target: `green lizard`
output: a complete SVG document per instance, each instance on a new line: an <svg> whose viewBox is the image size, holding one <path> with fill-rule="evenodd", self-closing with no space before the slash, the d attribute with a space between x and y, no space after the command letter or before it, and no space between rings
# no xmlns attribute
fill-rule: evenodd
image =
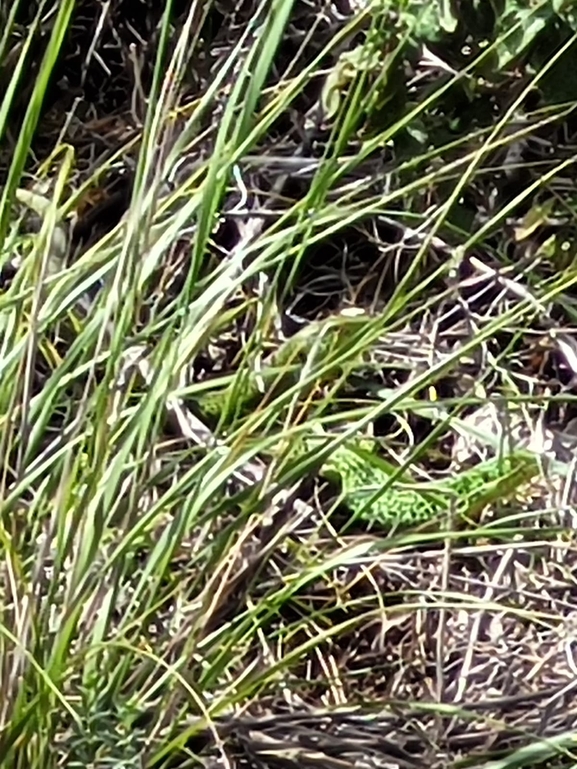
<svg viewBox="0 0 577 769"><path fill-rule="evenodd" d="M273 352L265 358L259 371L247 369L242 375L237 374L232 384L222 389L201 393L196 397L197 405L204 414L210 416L220 416L230 403L241 413L249 410L263 398L263 388L269 398L298 382L304 368L308 367L308 386L302 388L302 396L314 386L315 374L322 370L323 382L342 370L345 365L352 365L356 367L369 366L366 350L369 346L366 339L359 340L359 334L373 341L380 333L378 327L368 324L366 316L346 316L342 315L312 322L287 339Z"/></svg>
<svg viewBox="0 0 577 769"><path fill-rule="evenodd" d="M401 479L390 482L396 469L363 447L363 441L355 438L336 448L320 469L320 474L340 485L344 502L356 518L389 528L396 525L420 525L452 512L456 518L474 518L486 506L496 500L512 496L518 488L538 474L540 465L536 456L528 452L517 451L503 458L491 459L461 473L450 479L427 484L408 484ZM367 346L359 343L354 334L366 324L366 319L340 317L311 324L286 341L266 359L258 375L253 371L247 371L240 386L235 382L227 388L199 395L198 405L203 414L223 416L230 401L242 414L262 398L262 384L269 395L280 392L297 381L302 369L313 361L322 363L324 376L341 367L343 359L355 365L366 365L362 352ZM324 441L330 436L321 432L320 439ZM309 440L318 442L316 436Z"/></svg>
<svg viewBox="0 0 577 769"><path fill-rule="evenodd" d="M448 514L452 511L455 519L474 519L490 503L513 496L518 489L537 475L539 471L539 460L529 452L515 452L506 457L490 459L460 473L449 480L417 485L395 480L390 482L395 469L352 441L338 447L320 469L320 474L340 484L343 501L355 516L364 521L386 527L400 526L419 526Z"/></svg>

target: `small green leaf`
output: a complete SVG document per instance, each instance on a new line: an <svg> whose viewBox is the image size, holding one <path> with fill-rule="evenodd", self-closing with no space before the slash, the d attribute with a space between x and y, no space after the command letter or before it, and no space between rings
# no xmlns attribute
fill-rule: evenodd
<svg viewBox="0 0 577 769"><path fill-rule="evenodd" d="M549 2L543 3L536 8L527 7L527 1L509 0L506 11L500 18L497 31L503 36L497 43L498 61L497 65L500 70L510 68L512 64L524 56L529 48L535 41L538 36L555 17L553 9Z"/></svg>
<svg viewBox="0 0 577 769"><path fill-rule="evenodd" d="M514 228L514 234L516 242L522 242L528 238L540 228L549 222L554 205L554 199L552 198L542 204L534 205L530 210L523 218L522 223Z"/></svg>

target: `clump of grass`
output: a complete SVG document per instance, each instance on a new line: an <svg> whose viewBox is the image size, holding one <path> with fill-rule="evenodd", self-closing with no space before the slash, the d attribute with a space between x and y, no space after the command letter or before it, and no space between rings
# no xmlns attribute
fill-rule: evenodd
<svg viewBox="0 0 577 769"><path fill-rule="evenodd" d="M375 623L394 629L422 609L407 586L389 594L380 567L401 552L419 559L428 540L346 534L318 476L319 452L301 450L320 427L352 435L378 432L389 453L414 466L431 443L440 455L452 421L479 393L457 386L467 365L503 399L523 396L506 355L555 302L571 316L569 293L576 277L573 261L540 279L552 251L525 254L533 271L520 289L515 264L496 235L504 222L537 193L560 195L553 183L575 160L555 157L508 200L491 184L500 156L534 129L548 130L572 109L544 87L544 105L515 123L528 95L572 55L567 34L538 67L530 49L558 31L551 2L536 10L500 13L474 37L478 49L463 63L461 20L411 3L366 3L344 17L327 8L312 21L306 4L264 1L234 12L229 28L213 31L223 9L191 3L178 17L167 2L159 28L144 114L132 107L130 140L86 171L71 144L56 139L50 156L30 161L33 141L45 129L47 89L73 24L74 2L57 4L41 58L33 44L45 23L41 6L22 38L18 3L11 5L0 46L0 62L7 85L0 109L0 135L8 142L24 72L35 72L36 80L3 174L0 213L0 261L16 273L0 295L2 458L0 648L0 753L6 766L187 766L205 749L230 757L219 726L246 711L377 702L379 694L363 685L356 661ZM133 176L128 207L116 224L84 248L75 241L75 221L106 173L124 162ZM502 272L488 303L467 302L471 249L494 255ZM451 389L443 429L421 439L422 409L445 386ZM459 612L459 598L443 584L437 611ZM507 58L508 45L522 35L519 62ZM219 64L203 69L209 36ZM287 343L288 321L306 326ZM492 203L478 219L470 200ZM510 96L517 63L522 88ZM437 657L437 685L448 674ZM222 390L219 411L205 407ZM332 245L339 236L344 244L335 261ZM391 676L385 673L387 693L396 698ZM446 339L448 317L457 339ZM122 9L111 23L122 30ZM323 291L339 310L324 305Z"/></svg>

